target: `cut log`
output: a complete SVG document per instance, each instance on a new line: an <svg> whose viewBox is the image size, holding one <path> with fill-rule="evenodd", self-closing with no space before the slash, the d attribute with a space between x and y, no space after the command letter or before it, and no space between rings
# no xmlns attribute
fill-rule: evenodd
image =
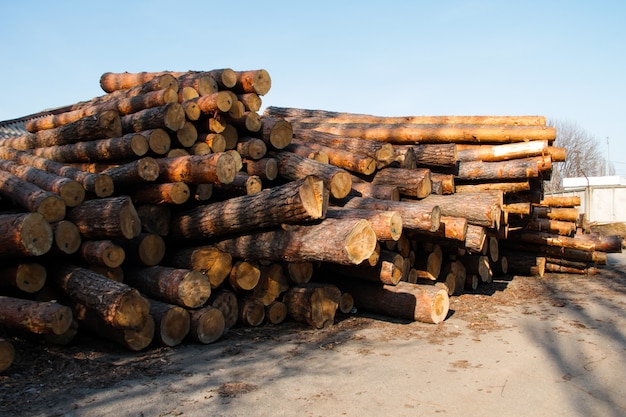
<svg viewBox="0 0 626 417"><path fill-rule="evenodd" d="M543 218L536 218L525 221L525 227L530 230L538 231L572 237L575 233L577 229L576 223L567 221L554 220Z"/></svg>
<svg viewBox="0 0 626 417"><path fill-rule="evenodd" d="M386 168L377 172L372 181L373 184L381 184L394 186L398 187L401 196L406 196L421 199L431 194L432 188L432 184L429 169L421 168L415 169L393 168Z"/></svg>
<svg viewBox="0 0 626 417"><path fill-rule="evenodd" d="M259 281L261 273L258 263L253 261L243 260L234 262L228 280L231 289L233 289L236 293L240 293L252 291L255 288Z"/></svg>
<svg viewBox="0 0 626 417"><path fill-rule="evenodd" d="M125 348L135 352L140 351L148 347L153 341L156 327L154 318L148 314L139 328L133 328L117 327L106 321L91 310L80 307L84 311L77 314L80 327L94 336L100 338L112 341ZM145 301L149 304L148 300Z"/></svg>
<svg viewBox="0 0 626 417"><path fill-rule="evenodd" d="M324 164L284 151L273 151L268 153L268 156L276 159L278 164L278 172L280 176L290 180L298 180L312 175L318 177L323 180L332 197L339 199L346 197L351 190L352 178L348 172L340 168L328 164Z"/></svg>
<svg viewBox="0 0 626 417"><path fill-rule="evenodd" d="M109 176L117 187L124 185L155 181L159 176L159 165L156 160L151 157L145 157L100 171L100 173Z"/></svg>
<svg viewBox="0 0 626 417"><path fill-rule="evenodd" d="M16 256L39 256L45 254L52 248L53 240L53 232L50 225L41 214L35 213L19 213L17 214L8 214L0 215L0 253L3 258L8 258Z"/></svg>
<svg viewBox="0 0 626 417"><path fill-rule="evenodd" d="M265 143L261 139L248 137L240 137L235 148L242 158L249 159L257 160L262 158L266 155L267 151L267 147Z"/></svg>
<svg viewBox="0 0 626 417"><path fill-rule="evenodd" d="M228 112L231 108L233 104L232 96L227 91L221 91L208 94L189 100L190 101L196 103L202 114L206 115L218 112Z"/></svg>
<svg viewBox="0 0 626 417"><path fill-rule="evenodd" d="M338 149L320 145L312 142L305 142L297 140L293 140L291 145L297 145L306 146L315 151L324 153L329 158L328 163L337 167L345 169L352 172L365 175L369 175L375 172L377 165L376 160L369 156L350 152L342 149Z"/></svg>
<svg viewBox="0 0 626 417"><path fill-rule="evenodd" d="M438 169L455 168L458 162L457 149L457 145L453 143L445 143L441 144L430 144L408 145L394 145L397 161L401 154L403 159L406 159L406 153L410 151L412 155L411 157L417 167L424 167L428 168L435 167Z"/></svg>
<svg viewBox="0 0 626 417"><path fill-rule="evenodd" d="M358 209L350 209L334 207L327 210L326 215L327 218L357 218L366 219L370 224L376 235L378 241L386 241L390 240L397 241L402 234L403 227L400 213L393 211Z"/></svg>
<svg viewBox="0 0 626 417"><path fill-rule="evenodd" d="M154 90L170 88L178 90L179 85L176 79L172 74L160 72L118 73L107 72L101 75L100 82L100 86L104 92L111 93L120 90L124 90L139 86L143 86L147 83L152 86ZM144 86L145 90L149 86Z"/></svg>
<svg viewBox="0 0 626 417"><path fill-rule="evenodd" d="M621 253L624 246L624 237L617 235L608 235L604 236L597 234L591 233L593 234L578 234L574 236L576 239L591 243L593 243L594 250L607 253Z"/></svg>
<svg viewBox="0 0 626 417"><path fill-rule="evenodd" d="M81 243L78 253L83 260L88 264L93 265L101 265L110 268L115 268L120 266L124 262L126 254L123 248L110 240L88 240Z"/></svg>
<svg viewBox="0 0 626 417"><path fill-rule="evenodd" d="M256 194L263 189L263 184L260 177L256 175L248 175L246 172L238 171L232 183L228 184L218 184L214 185L213 190L214 194L220 199L225 199L233 197Z"/></svg>
<svg viewBox="0 0 626 417"><path fill-rule="evenodd" d="M352 190L349 196L354 196L366 198L371 198L385 200L400 201L400 193L397 186L381 184L373 184L353 175L352 178Z"/></svg>
<svg viewBox="0 0 626 417"><path fill-rule="evenodd" d="M328 200L322 181L312 177L307 177L301 180L290 182L284 185L267 189L255 194L232 198L224 201L205 205L173 216L171 226L171 235L176 238L197 239L276 226L285 223L298 223L323 218L326 211Z"/></svg>
<svg viewBox="0 0 626 417"><path fill-rule="evenodd" d="M136 210L141 224L142 232L158 234L160 236L167 236L169 233L169 227L171 215L171 210L169 206L163 206L151 205L140 205L136 207Z"/></svg>
<svg viewBox="0 0 626 417"><path fill-rule="evenodd" d="M479 255L466 255L460 258L460 260L463 264L467 272L479 276L482 282L491 282L493 275L493 271L491 270L489 258L487 256Z"/></svg>
<svg viewBox="0 0 626 417"><path fill-rule="evenodd" d="M164 239L157 234L149 233L142 233L132 239L118 240L116 242L124 251L126 255L125 261L126 265L149 266L154 266L161 263L164 257L166 249L166 245Z"/></svg>
<svg viewBox="0 0 626 417"><path fill-rule="evenodd" d="M468 193L437 196L439 195L431 195L419 201L441 207L441 215L453 217L463 217L467 219L469 224L471 224L498 229L502 212L503 197L501 192L491 191L492 192Z"/></svg>
<svg viewBox="0 0 626 417"><path fill-rule="evenodd" d="M4 329L13 329L38 334L54 334L58 335L62 334L68 330L72 321L72 312L69 307L53 302L41 302L4 296L0 296L0 326Z"/></svg>
<svg viewBox="0 0 626 417"><path fill-rule="evenodd" d="M542 256L538 256L533 254L520 252L512 253L514 252L507 252L506 254L508 266L508 273L516 275L543 277L545 272L546 258Z"/></svg>
<svg viewBox="0 0 626 417"><path fill-rule="evenodd" d="M31 184L41 189L58 195L64 202L67 207L73 207L81 203L85 197L85 190L80 183L69 178L64 177L27 165L17 163L13 161L5 160L0 160L0 169L9 173L15 176L21 180Z"/></svg>
<svg viewBox="0 0 626 417"><path fill-rule="evenodd" d="M203 142L209 145L213 153L225 152L226 148L226 143L225 139L223 135L218 133L199 133L198 138L198 142Z"/></svg>
<svg viewBox="0 0 626 417"><path fill-rule="evenodd" d="M457 192L457 188L453 174L444 174L431 172L432 194L442 195L446 195L453 194Z"/></svg>
<svg viewBox="0 0 626 417"><path fill-rule="evenodd" d="M257 176L263 180L268 181L272 181L276 179L278 175L278 164L277 159L273 158L263 158L257 161L250 160L246 161L245 168L246 173L251 176L253 175Z"/></svg>
<svg viewBox="0 0 626 417"><path fill-rule="evenodd" d="M196 247L176 249L168 251L164 259L163 263L177 268L183 268L198 271L207 276L213 289L220 287L223 282L229 275L232 268L232 256L228 253L222 251L210 245Z"/></svg>
<svg viewBox="0 0 626 417"><path fill-rule="evenodd" d="M269 305L265 307L265 318L266 322L276 325L281 323L286 320L288 314L287 307L282 301L275 301Z"/></svg>
<svg viewBox="0 0 626 417"><path fill-rule="evenodd" d="M190 330L189 335L192 340L204 344L209 344L218 340L225 333L225 320L221 310L213 307L208 306L195 310L189 311L190 317Z"/></svg>
<svg viewBox="0 0 626 417"><path fill-rule="evenodd" d="M425 200L413 201L400 201L382 200L370 198L363 198L353 197L343 207L351 209L360 209L375 210L394 211L399 213L402 219L403 230L422 230L435 232L440 226L441 209L436 205L422 202Z"/></svg>
<svg viewBox="0 0 626 417"><path fill-rule="evenodd" d="M277 300L289 287L289 281L282 265L278 263L271 264L260 268L260 276L257 285L253 288L252 297L260 301L265 306L269 306Z"/></svg>
<svg viewBox="0 0 626 417"><path fill-rule="evenodd" d="M190 184L215 183L231 183L234 179L236 172L235 162L232 156L226 153L215 153L207 155L182 156L174 158L161 158L157 160L160 174L159 181L164 182L177 182L181 181Z"/></svg>
<svg viewBox="0 0 626 417"><path fill-rule="evenodd" d="M416 253L413 273L416 279L427 279L433 281L437 280L441 272L443 261L443 255L441 247L442 246L434 244L431 251L422 250Z"/></svg>
<svg viewBox="0 0 626 417"><path fill-rule="evenodd" d="M479 161L459 162L457 171L455 174L455 181L471 181L524 180L530 178L535 178L539 176L541 171L538 164L543 161L542 157L534 157L498 162L485 162Z"/></svg>
<svg viewBox="0 0 626 417"><path fill-rule="evenodd" d="M285 295L283 301L287 307L289 315L297 321L306 323L315 328L320 329L333 324L335 316L341 297L341 291L334 285L328 284L311 283L290 288Z"/></svg>
<svg viewBox="0 0 626 417"><path fill-rule="evenodd" d="M545 196L538 205L544 207L577 207L581 205L581 198L578 196Z"/></svg>
<svg viewBox="0 0 626 417"><path fill-rule="evenodd" d="M86 191L93 192L99 197L109 197L113 192L113 181L106 175L88 173L57 162L35 156L25 152L7 148L0 148L0 157L4 159L9 159L21 164L30 165L34 167L54 174L72 179L78 182L84 187Z"/></svg>
<svg viewBox="0 0 626 417"><path fill-rule="evenodd" d="M509 181L505 182L490 182L467 184L457 184L455 187L455 192L460 193L490 191L501 191L503 194L518 193L529 191L531 188L529 181Z"/></svg>
<svg viewBox="0 0 626 417"><path fill-rule="evenodd" d="M237 93L255 93L262 96L268 93L271 87L271 78L268 72L262 68L257 70L243 71L236 71L236 82L234 86L232 86L232 90Z"/></svg>
<svg viewBox="0 0 626 417"><path fill-rule="evenodd" d="M370 257L376 247L376 235L367 221L362 219L326 219L319 224L307 226L293 226L283 230L261 232L215 242L215 246L221 250L239 258L275 261L301 262L306 261L323 261L341 264L359 264Z"/></svg>
<svg viewBox="0 0 626 417"><path fill-rule="evenodd" d="M0 287L7 289L15 289L25 293L35 293L43 288L44 284L46 283L47 271L45 267L38 263L32 262L28 263L24 262L11 265L3 265L0 269Z"/></svg>
<svg viewBox="0 0 626 417"><path fill-rule="evenodd" d="M3 372L9 368L10 368L14 361L15 357L15 350L13 345L10 341L0 338L0 372Z"/></svg>
<svg viewBox="0 0 626 417"><path fill-rule="evenodd" d="M185 123L185 112L180 103L176 102L167 104L162 106L150 108L126 115L121 117L121 121L122 131L125 133L138 132L146 130L156 129L160 128L175 132L183 127ZM120 134L112 137L121 136L121 132Z"/></svg>
<svg viewBox="0 0 626 417"><path fill-rule="evenodd" d="M111 280L118 282L124 282L124 273L122 267L109 268L108 266L92 264L87 266L87 268Z"/></svg>
<svg viewBox="0 0 626 417"><path fill-rule="evenodd" d="M396 285L402 280L406 279L408 272L408 268L405 268L405 258L398 253L381 249L378 264L372 266L365 262L357 266L340 265L328 263L321 266L319 273L323 280L333 283L340 283L343 277L347 277L391 285Z"/></svg>
<svg viewBox="0 0 626 417"><path fill-rule="evenodd" d="M88 239L108 239L123 238L130 239L140 234L141 230L141 224L138 215L132 202L128 196L119 196L86 201L68 211L66 218L77 226L83 238Z"/></svg>
<svg viewBox="0 0 626 417"><path fill-rule="evenodd" d="M553 220L559 220L564 221L577 222L579 217L579 208L568 208L546 207L532 206L532 216L539 218L545 218Z"/></svg>
<svg viewBox="0 0 626 417"><path fill-rule="evenodd" d="M239 309L238 306L238 300L235 294L231 291L223 289L213 293L208 304L212 307L217 309L222 313L224 320L224 325L225 331L234 326L237 322Z"/></svg>
<svg viewBox="0 0 626 417"><path fill-rule="evenodd" d="M544 140L537 140L533 141L523 142L509 144L497 145L457 145L458 155L458 159L463 162L472 161L483 161L488 162L503 161L544 155L548 153L548 142Z"/></svg>
<svg viewBox="0 0 626 417"><path fill-rule="evenodd" d="M530 230L514 230L509 233L509 239L533 245L543 245L568 248L590 251L595 251L596 247L595 242L584 239L575 238L548 233Z"/></svg>
<svg viewBox="0 0 626 417"><path fill-rule="evenodd" d="M447 318L449 308L449 297L447 292L433 285L422 285L399 282L396 286L356 281L340 283L340 287L353 295L357 308L393 317L428 323L438 324Z"/></svg>
<svg viewBox="0 0 626 417"><path fill-rule="evenodd" d="M165 303L155 300L150 300L150 313L155 322L155 330L154 339L160 344L164 346L173 347L181 344L190 331L190 316L188 312L180 306Z"/></svg>
<svg viewBox="0 0 626 417"><path fill-rule="evenodd" d="M238 321L247 326L251 326L255 327L261 325L265 320L265 307L261 301L251 298L244 298L239 302L239 306Z"/></svg>
<svg viewBox="0 0 626 417"><path fill-rule="evenodd" d="M151 184L138 184L131 190L128 193L135 205L157 205L166 204L181 205L188 201L191 196L191 192L189 186L183 182L175 182L171 183Z"/></svg>
<svg viewBox="0 0 626 417"><path fill-rule="evenodd" d="M149 316L149 301L139 294L137 290L125 284L110 280L103 276L90 270L74 266L70 264L63 264L55 267L52 271L48 271L52 281L56 283L71 300L84 306L96 314L106 323L116 328L137 330L144 327Z"/></svg>
<svg viewBox="0 0 626 417"><path fill-rule="evenodd" d="M197 271L163 266L157 266L145 267L125 268L125 281L130 285L152 298L165 302L189 308L198 308L205 304L211 294L211 286L207 276Z"/></svg>
<svg viewBox="0 0 626 417"><path fill-rule="evenodd" d="M436 285L446 289L449 296L456 295L461 295L465 286L466 270L462 262L458 260L454 261L451 261L443 265L440 280Z"/></svg>
<svg viewBox="0 0 626 417"><path fill-rule="evenodd" d="M6 171L0 170L0 197L29 212L41 214L47 222L54 222L64 219L66 212L66 206L64 201L58 194L43 190L39 187L33 184L23 180Z"/></svg>
<svg viewBox="0 0 626 417"><path fill-rule="evenodd" d="M314 273L315 268L312 262L288 262L286 266L288 274L289 281L297 285L304 284L308 283L312 278Z"/></svg>

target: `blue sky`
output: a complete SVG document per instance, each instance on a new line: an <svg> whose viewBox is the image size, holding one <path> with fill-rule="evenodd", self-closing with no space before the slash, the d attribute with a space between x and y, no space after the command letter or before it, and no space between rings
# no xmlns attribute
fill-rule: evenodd
<svg viewBox="0 0 626 417"><path fill-rule="evenodd" d="M100 74L110 71L208 70L227 67L240 70L263 68L272 76L272 89L263 99L264 105L286 106L387 115L542 115L551 119L576 123L596 138L605 156L609 153L619 175L626 175L626 2L620 1L391 1L230 1L41 1L22 0L18 2L1 1L0 10L4 22L0 25L0 120L16 118L48 108L70 104L103 94L99 86Z"/></svg>

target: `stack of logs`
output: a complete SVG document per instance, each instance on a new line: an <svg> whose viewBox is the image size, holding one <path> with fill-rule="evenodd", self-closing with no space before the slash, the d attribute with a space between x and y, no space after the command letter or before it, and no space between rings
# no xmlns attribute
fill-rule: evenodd
<svg viewBox="0 0 626 417"><path fill-rule="evenodd" d="M606 240L589 235L572 237L579 217L572 210L558 207L576 202L543 199L542 182L550 177L551 163L564 160L565 150L553 147L555 132L542 117L382 117L287 108L268 107L261 116L261 97L270 90L271 79L265 70L241 71L222 69L212 71L104 74L99 82L107 94L32 118L25 124L29 134L0 141L1 259L0 327L7 333L0 343L0 370L10 366L14 353L9 337L27 337L50 343L69 343L79 330L118 342L134 351L155 343L172 347L186 340L211 344L233 325L278 324L288 316L319 329L334 322L336 312L349 313L354 307L421 322L440 323L448 315L449 297L505 274L542 275L544 270L589 271L589 263L602 264L605 252L621 251L621 239Z"/></svg>

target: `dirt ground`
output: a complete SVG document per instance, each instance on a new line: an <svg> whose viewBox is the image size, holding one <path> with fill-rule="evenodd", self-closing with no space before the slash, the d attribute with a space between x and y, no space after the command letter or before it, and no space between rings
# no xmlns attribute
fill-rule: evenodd
<svg viewBox="0 0 626 417"><path fill-rule="evenodd" d="M255 328L234 328L215 344L201 345L189 343L173 348L153 348L133 354L111 344L79 335L70 347L43 347L23 340L16 343L16 361L0 378L0 416L24 416L381 416L445 415L450 416L626 416L626 388L623 379L626 374L626 254L610 255L608 264L595 276L548 274L543 278L509 277L481 287L478 292L451 298L450 317L439 325L403 322L361 312L337 317L335 325L318 331L293 322Z"/></svg>

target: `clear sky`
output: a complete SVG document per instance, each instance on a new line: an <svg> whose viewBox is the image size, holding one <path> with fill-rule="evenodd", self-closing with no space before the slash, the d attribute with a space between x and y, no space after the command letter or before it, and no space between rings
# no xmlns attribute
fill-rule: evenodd
<svg viewBox="0 0 626 417"><path fill-rule="evenodd" d="M573 122L594 136L621 176L626 175L626 2L621 0L519 1L472 0L432 1L340 1L208 1L62 1L0 1L0 120L10 119L102 95L99 85L100 74L108 71L117 72L208 70L227 67L237 70L266 69L272 77L272 89L263 99L264 106L271 105L388 115L543 115L549 119Z"/></svg>

